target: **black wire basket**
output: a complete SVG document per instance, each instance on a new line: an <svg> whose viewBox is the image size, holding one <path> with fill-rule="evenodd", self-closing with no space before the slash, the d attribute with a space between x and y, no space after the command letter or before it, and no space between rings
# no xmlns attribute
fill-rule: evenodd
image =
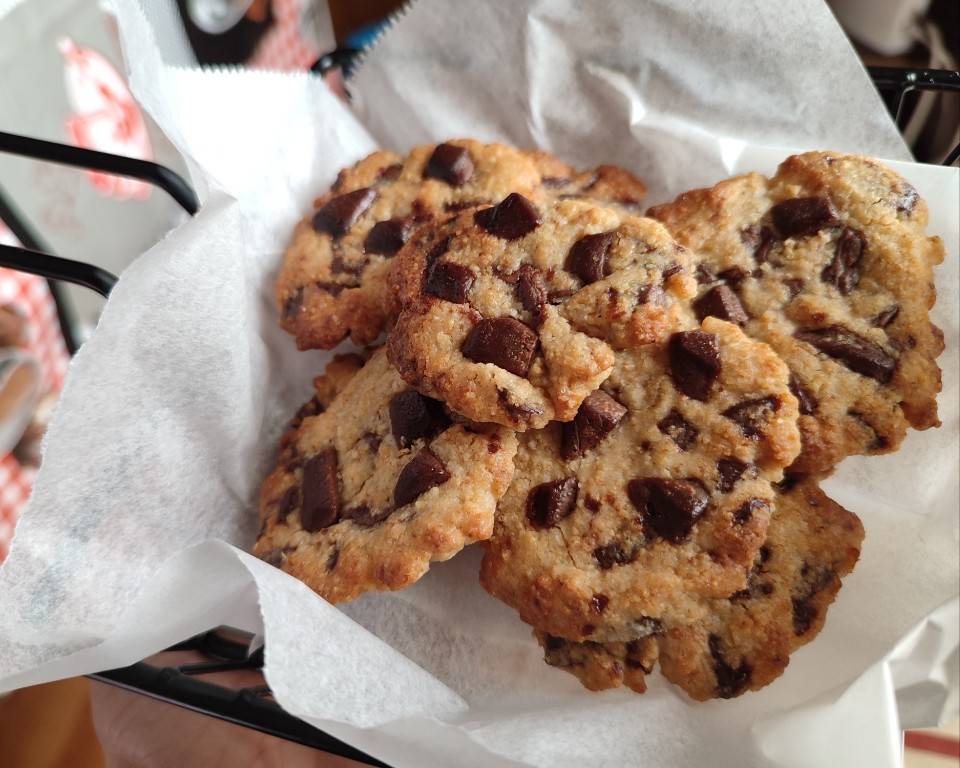
<svg viewBox="0 0 960 768"><path fill-rule="evenodd" d="M172 651L193 651L206 661L165 667L143 661L123 668L94 673L90 678L258 731L373 766L387 765L285 712L273 699L268 685L231 689L203 680L204 675L233 670L261 670L265 651L252 635L229 627L217 627L168 649ZM60 281L84 286L106 297L118 279L100 267L55 256L0 188L0 216L24 247L0 245L0 266L44 276L50 285L67 347L72 355L79 346ZM189 216L195 214L200 206L191 185L173 171L157 164L0 132L0 152L142 180L166 191ZM920 91L960 91L960 71L871 67L869 72L896 123L902 128L908 94ZM331 68L348 65L357 51L343 49L321 57L312 70L321 74ZM949 152L943 164L952 166L960 157L960 143Z"/></svg>

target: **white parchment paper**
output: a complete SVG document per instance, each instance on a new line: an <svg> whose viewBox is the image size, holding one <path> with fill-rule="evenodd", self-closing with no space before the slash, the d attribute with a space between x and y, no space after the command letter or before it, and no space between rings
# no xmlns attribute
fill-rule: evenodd
<svg viewBox="0 0 960 768"><path fill-rule="evenodd" d="M545 666L526 626L476 584L479 553L473 547L400 594L369 595L338 610L293 579L244 553L256 530L255 497L284 422L307 395L326 355L299 353L277 326L270 286L292 225L338 171L380 143L403 150L413 143L462 134L542 147L583 165L620 162L649 181L652 203L743 170L771 171L790 151L817 146L906 160L904 146L826 7L813 0L779 4L660 0L643 4L548 2L477 3L422 0L376 45L352 83L357 112L351 113L314 78L265 73L201 72L167 64L146 16L133 2L120 5L119 20L134 92L190 161L205 207L125 271L94 335L75 360L48 439L43 469L0 579L0 690L127 664L213 625L230 624L267 636L266 676L283 707L396 766L677 766L899 766L900 728L931 724L958 709L958 530L958 172L894 162L931 205L931 230L945 239L948 258L936 275L940 298L932 316L946 336L940 430L912 435L898 455L844 463L828 490L863 518L867 532L864 553L816 642L797 653L783 678L763 691L725 702L694 704L655 676L646 696L620 691L589 695L572 677Z"/></svg>

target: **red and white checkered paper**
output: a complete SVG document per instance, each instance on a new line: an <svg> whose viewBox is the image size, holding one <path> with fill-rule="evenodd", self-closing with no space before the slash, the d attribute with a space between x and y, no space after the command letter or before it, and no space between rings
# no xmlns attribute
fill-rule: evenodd
<svg viewBox="0 0 960 768"><path fill-rule="evenodd" d="M275 22L261 40L249 62L249 66L284 71L308 70L319 57L319 53L312 44L303 37L300 28L300 18L301 0L273 0L272 6Z"/></svg>
<svg viewBox="0 0 960 768"><path fill-rule="evenodd" d="M39 362L44 392L59 392L62 386L69 359L60 328L55 304L45 280L40 277L0 267L0 305L13 305L27 320L26 342L22 348ZM5 558L12 540L16 521L29 496L35 472L31 469L22 467L11 454L0 456L0 563ZM0 243L17 244L8 230L0 221Z"/></svg>

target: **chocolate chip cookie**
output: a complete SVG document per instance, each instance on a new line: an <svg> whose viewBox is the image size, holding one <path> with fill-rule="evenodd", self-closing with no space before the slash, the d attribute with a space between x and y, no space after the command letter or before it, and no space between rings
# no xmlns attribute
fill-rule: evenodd
<svg viewBox="0 0 960 768"><path fill-rule="evenodd" d="M431 561L448 559L469 543L490 537L496 504L512 476L516 439L508 429L453 422L441 404L410 389L391 367L381 347L352 378L328 379L318 387L318 411L323 405L325 387L343 388L324 410L302 415L293 432L283 437L277 469L266 479L261 491L260 512L263 529L253 552L298 578L332 603L347 601L367 591L401 589L423 576Z"/></svg>
<svg viewBox="0 0 960 768"><path fill-rule="evenodd" d="M777 482L799 451L797 399L789 392L787 368L768 346L749 339L734 324L707 317L699 327L677 331L654 343L618 351L611 376L582 403L574 421L520 434L515 477L499 506L496 523L481 568L481 583L490 593L517 609L522 620L551 635L578 641L627 642L645 636L667 619L684 625L701 616L703 598L724 597L747 587L747 575L765 538Z"/></svg>
<svg viewBox="0 0 960 768"><path fill-rule="evenodd" d="M524 152L500 144L484 144L471 140L453 140L440 144L415 147L405 159L386 151L376 152L340 174L332 190L315 201L315 211L297 226L275 289L282 327L295 336L299 348L332 348L348 335L360 346L374 341L389 322L394 305L385 280L392 258L419 226L469 206L494 202L515 191L535 200L547 197L588 197L637 210L645 189L643 183L624 170L611 165L580 172L545 152Z"/></svg>
<svg viewBox="0 0 960 768"><path fill-rule="evenodd" d="M407 382L472 420L502 424L518 430L542 427L552 420L571 421L585 398L612 372L615 348L648 344L676 327L696 289L688 255L657 222L584 200L552 200L543 205L514 192L494 206L470 210L443 224L420 230L398 255L391 277L402 311L388 342L389 357Z"/></svg>
<svg viewBox="0 0 960 768"><path fill-rule="evenodd" d="M541 176L535 163L519 150L497 144L484 144L471 140L455 140L441 144L415 147L405 159L387 151L377 151L341 173L330 191L315 201L315 211L297 225L276 285L276 298L281 316L281 326L295 336L299 348L333 348L348 335L360 346L375 341L387 323L392 309L386 286L386 275L392 258L420 224L466 206L498 200L513 191L534 197L539 196Z"/></svg>
<svg viewBox="0 0 960 768"><path fill-rule="evenodd" d="M641 694L646 688L645 675L650 673L659 655L663 674L697 700L729 698L764 687L782 674L795 650L813 640L823 626L827 610L841 587L841 577L851 572L857 560L864 534L860 519L827 497L818 487L816 480L788 478L779 491L765 544L761 548L749 576L747 587L724 599L708 601L704 616L689 625L663 623L652 626L650 634L631 643L577 643L537 632L547 663L571 672L591 691L626 685Z"/></svg>
<svg viewBox="0 0 960 768"><path fill-rule="evenodd" d="M847 455L887 453L898 449L908 425L921 430L938 425L936 396L940 389L940 372L935 361L943 348L942 333L929 322L928 311L935 301L933 267L944 259L940 238L926 236L927 207L907 181L877 162L863 157L815 152L789 157L771 179L753 173L681 195L672 203L652 208L648 214L663 221L679 241L693 249L702 260L698 272L701 285L695 307L701 316L713 315L742 325L747 334L770 344L791 368L793 390L800 403L803 449L794 470L806 472L827 472Z"/></svg>
<svg viewBox="0 0 960 768"><path fill-rule="evenodd" d="M582 198L620 207L633 212L639 212L641 202L646 192L646 188L642 181L621 167L610 165L602 165L586 171L578 171L560 160L551 154L540 151L528 151L526 155L533 160L541 176L542 183L547 194L558 199Z"/></svg>

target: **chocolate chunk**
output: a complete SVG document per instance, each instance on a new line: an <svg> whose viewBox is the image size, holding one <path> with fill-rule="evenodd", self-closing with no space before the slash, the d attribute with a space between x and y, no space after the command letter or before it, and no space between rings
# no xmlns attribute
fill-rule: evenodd
<svg viewBox="0 0 960 768"><path fill-rule="evenodd" d="M273 566L279 568L283 561L283 550L280 548L275 548L260 556L260 559Z"/></svg>
<svg viewBox="0 0 960 768"><path fill-rule="evenodd" d="M804 563L801 573L801 577L805 582L803 594L793 596L792 601L793 626L795 634L799 636L807 633L818 616L818 608L811 602L815 595L833 584L836 578L836 574L832 569L824 567L811 567L809 563Z"/></svg>
<svg viewBox="0 0 960 768"><path fill-rule="evenodd" d="M429 293L449 302L461 304L467 302L470 289L475 279L475 275L471 269L462 265L450 262L441 262L434 265L430 271L426 285L426 289Z"/></svg>
<svg viewBox="0 0 960 768"><path fill-rule="evenodd" d="M622 548L618 543L611 543L594 549L593 554L601 569L606 570L611 568L615 565L622 565L630 562L631 558Z"/></svg>
<svg viewBox="0 0 960 768"><path fill-rule="evenodd" d="M808 632L818 614L817 608L809 601L809 597L792 598L792 614L794 632L798 637Z"/></svg>
<svg viewBox="0 0 960 768"><path fill-rule="evenodd" d="M426 257L426 265L428 270L432 269L441 256L443 256L449 249L452 238L451 236L447 236L434 244L431 248Z"/></svg>
<svg viewBox="0 0 960 768"><path fill-rule="evenodd" d="M717 277L725 282L733 288L738 289L743 281L749 275L746 271L738 266L734 266L718 273Z"/></svg>
<svg viewBox="0 0 960 768"><path fill-rule="evenodd" d="M645 531L649 537L659 536L675 544L681 543L687 539L695 523L707 508L709 497L701 484L697 481L662 478L632 479L627 486L627 494L634 507L642 514Z"/></svg>
<svg viewBox="0 0 960 768"><path fill-rule="evenodd" d="M341 520L350 520L360 527L371 527L385 520L394 511L389 508L378 510L371 510L367 504L362 504L344 510L341 514Z"/></svg>
<svg viewBox="0 0 960 768"><path fill-rule="evenodd" d="M509 391L498 387L497 390L498 403L510 414L515 423L519 423L527 421L530 416L542 415L543 409L538 406L534 406L524 403L517 404L511 401Z"/></svg>
<svg viewBox="0 0 960 768"><path fill-rule="evenodd" d="M306 418L316 415L323 412L324 408L315 395L303 405L299 409L289 423L289 429L294 430L298 428Z"/></svg>
<svg viewBox="0 0 960 768"><path fill-rule="evenodd" d="M773 246L777 241L777 236L773 229L764 225L754 224L747 228L741 232L741 238L747 248L752 250L752 254L755 261L759 265L766 263L769 259L769 253Z"/></svg>
<svg viewBox="0 0 960 768"><path fill-rule="evenodd" d="M805 477L802 473L790 472L785 472L783 479L779 482L774 484L774 486L778 492L786 494L794 490L797 486Z"/></svg>
<svg viewBox="0 0 960 768"><path fill-rule="evenodd" d="M782 282L786 288L790 299L795 298L802 290L805 284L804 280L800 278L784 278Z"/></svg>
<svg viewBox="0 0 960 768"><path fill-rule="evenodd" d="M901 308L898 304L894 304L880 312L873 318L872 323L875 327L884 328L888 327L897 317Z"/></svg>
<svg viewBox="0 0 960 768"><path fill-rule="evenodd" d="M752 517L755 512L761 511L770 509L767 502L761 499L755 498L748 498L733 514L733 522L738 525L742 525L748 522Z"/></svg>
<svg viewBox="0 0 960 768"><path fill-rule="evenodd" d="M773 206L771 210L771 216L778 230L784 238L806 236L815 234L822 229L839 224L837 213L829 199L822 197L805 197L785 200Z"/></svg>
<svg viewBox="0 0 960 768"><path fill-rule="evenodd" d="M721 640L717 634L710 634L708 640L709 650L714 662L714 671L717 683L716 691L718 696L725 699L732 698L743 692L750 681L752 673L752 667L744 659L736 668L727 662L722 653L720 646Z"/></svg>
<svg viewBox="0 0 960 768"><path fill-rule="evenodd" d="M904 213L909 216L915 207L919 197L918 193L911 185L907 184L904 193L898 199L896 205L896 209L898 213Z"/></svg>
<svg viewBox="0 0 960 768"><path fill-rule="evenodd" d="M640 287L637 293L637 305L649 304L656 305L663 305L664 301L664 292L660 284L653 284Z"/></svg>
<svg viewBox="0 0 960 768"><path fill-rule="evenodd" d="M798 399L799 413L805 415L811 415L816 412L818 405L816 398L806 389L801 385L791 371L788 384L791 393Z"/></svg>
<svg viewBox="0 0 960 768"><path fill-rule="evenodd" d="M336 449L331 447L325 449L307 461L303 469L302 492L301 527L308 532L316 532L337 522L341 507L338 478L338 459Z"/></svg>
<svg viewBox="0 0 960 768"><path fill-rule="evenodd" d="M565 423L562 426L561 456L565 461L582 456L595 447L615 428L627 413L627 408L602 390L596 390L584 399L573 421Z"/></svg>
<svg viewBox="0 0 960 768"><path fill-rule="evenodd" d="M723 411L722 415L738 424L746 437L752 438L760 436L763 428L771 413L778 411L781 404L779 399L775 396L768 396L744 401Z"/></svg>
<svg viewBox="0 0 960 768"><path fill-rule="evenodd" d="M670 277L676 274L683 272L684 270L683 266L677 263L673 263L662 270L662 279L665 281Z"/></svg>
<svg viewBox="0 0 960 768"><path fill-rule="evenodd" d="M544 642L545 650L550 651L557 651L563 648L568 643L565 639L551 635L546 635Z"/></svg>
<svg viewBox="0 0 960 768"><path fill-rule="evenodd" d="M589 635L595 633L597 626L588 623L581 626L581 633L584 635Z"/></svg>
<svg viewBox="0 0 960 768"><path fill-rule="evenodd" d="M722 283L712 288L694 302L694 308L698 317L701 321L708 316L713 316L742 326L749 319L738 297L730 287Z"/></svg>
<svg viewBox="0 0 960 768"><path fill-rule="evenodd" d="M450 479L450 475L439 458L429 448L424 448L408 462L398 476L394 492L394 502L396 507L403 507L413 502L421 495L433 487L443 484Z"/></svg>
<svg viewBox="0 0 960 768"><path fill-rule="evenodd" d="M378 175L378 180L385 181L394 181L400 176L403 167L402 164L392 164L394 165L387 166L380 171Z"/></svg>
<svg viewBox="0 0 960 768"><path fill-rule="evenodd" d="M477 212L474 216L475 223L492 235L509 240L519 239L536 229L541 224L541 214L531 201L518 193L512 193L495 206Z"/></svg>
<svg viewBox="0 0 960 768"><path fill-rule="evenodd" d="M323 281L315 282L314 286L320 290L330 294L335 297L340 295L341 292L350 286L342 284Z"/></svg>
<svg viewBox="0 0 960 768"><path fill-rule="evenodd" d="M747 578L747 588L733 593L729 598L731 602L738 602L742 600L753 599L764 597L768 597L773 594L774 585L767 581L760 581L756 572L752 570Z"/></svg>
<svg viewBox="0 0 960 768"><path fill-rule="evenodd" d="M342 255L337 255L332 259L331 266L331 271L335 274L348 274L355 277L361 274L369 261L365 260L358 264L349 263L343 259Z"/></svg>
<svg viewBox="0 0 960 768"><path fill-rule="evenodd" d="M277 523L285 521L289 514L295 510L300 501L300 489L296 486L292 486L285 491L279 502L277 510Z"/></svg>
<svg viewBox="0 0 960 768"><path fill-rule="evenodd" d="M334 570L339 560L340 552L340 547L334 546L328 556L325 566L328 573Z"/></svg>
<svg viewBox="0 0 960 768"><path fill-rule="evenodd" d="M609 603L609 597L598 592L591 597L591 608L598 614L602 614Z"/></svg>
<svg viewBox="0 0 960 768"><path fill-rule="evenodd" d="M831 568L820 566L812 566L805 561L802 568L800 575L804 582L802 593L793 595L793 615L794 631L798 636L806 633L812 625L818 614L817 609L811 602L812 598L821 591L828 588L835 582L836 574Z"/></svg>
<svg viewBox="0 0 960 768"><path fill-rule="evenodd" d="M806 586L808 590L808 594L812 594L828 586L832 580L834 575L833 571L822 566L812 565L808 562L804 561L800 574L801 578L806 582Z"/></svg>
<svg viewBox="0 0 960 768"><path fill-rule="evenodd" d="M698 283L702 285L714 282L718 279L715 270L710 266L703 264L699 264L695 271L695 277Z"/></svg>
<svg viewBox="0 0 960 768"><path fill-rule="evenodd" d="M821 272L821 278L824 282L834 285L843 296L849 294L856 286L860 279L860 264L865 244L865 239L862 233L846 226L837 240L834 258Z"/></svg>
<svg viewBox="0 0 960 768"><path fill-rule="evenodd" d="M319 209L314 216L313 223L315 231L327 233L336 238L344 235L373 203L377 196L377 192L371 188L364 188L335 197Z"/></svg>
<svg viewBox="0 0 960 768"><path fill-rule="evenodd" d="M589 510L594 513L600 510L601 506L601 502L597 499L592 496L587 495L584 500L584 506Z"/></svg>
<svg viewBox="0 0 960 768"><path fill-rule="evenodd" d="M392 397L389 406L391 429L398 447L402 448L409 447L418 439L431 437L446 427L449 423L439 402L426 397L413 389L398 393Z"/></svg>
<svg viewBox="0 0 960 768"><path fill-rule="evenodd" d="M437 146L428 161L423 174L424 178L434 178L444 181L452 186L461 186L472 178L474 171L474 165L467 149L456 145L444 143Z"/></svg>
<svg viewBox="0 0 960 768"><path fill-rule="evenodd" d="M718 473L717 490L723 493L729 493L745 471L749 465L733 457L729 457L718 460L716 464Z"/></svg>
<svg viewBox="0 0 960 768"><path fill-rule="evenodd" d="M711 388L721 369L718 340L715 335L699 331L688 331L672 334L669 343L669 355L672 379L676 388L689 397L702 401L707 400Z"/></svg>
<svg viewBox="0 0 960 768"><path fill-rule="evenodd" d="M522 265L517 272L517 292L524 309L531 313L531 318L535 327L539 328L544 318L544 311L547 300L547 292L546 283L542 272L531 265Z"/></svg>
<svg viewBox="0 0 960 768"><path fill-rule="evenodd" d="M479 363L491 363L517 376L526 377L539 341L535 332L518 320L507 317L480 320L470 331L461 348L465 357Z"/></svg>
<svg viewBox="0 0 960 768"><path fill-rule="evenodd" d="M571 514L575 507L578 494L578 483L575 477L569 477L538 485L529 491L526 504L526 516L533 528L542 529L552 527Z"/></svg>
<svg viewBox="0 0 960 768"><path fill-rule="evenodd" d="M860 412L852 409L848 411L848 415L858 421L864 427L872 433L873 437L867 448L871 451L881 451L889 447L890 441L887 437L877 431L873 424Z"/></svg>
<svg viewBox="0 0 960 768"><path fill-rule="evenodd" d="M419 224L432 221L435 218L433 213L422 200L418 199L413 201L410 214L415 224ZM449 217L448 221L452 219L454 217Z"/></svg>
<svg viewBox="0 0 960 768"><path fill-rule="evenodd" d="M395 218L385 221L378 222L368 233L364 242L364 252L368 254L378 254L388 256L394 256L408 240L413 229L412 222L409 218Z"/></svg>
<svg viewBox="0 0 960 768"><path fill-rule="evenodd" d="M698 429L688 422L677 409L673 409L664 418L659 421L657 425L660 431L672 439L681 451L686 450L693 442L699 433Z"/></svg>
<svg viewBox="0 0 960 768"><path fill-rule="evenodd" d="M301 310L303 306L302 302L303 298L303 287L299 288L285 300L283 307L282 314L283 319L288 321L294 318Z"/></svg>
<svg viewBox="0 0 960 768"><path fill-rule="evenodd" d="M372 432L367 432L362 435L362 438L367 445L371 453L377 454L382 441L382 437Z"/></svg>
<svg viewBox="0 0 960 768"><path fill-rule="evenodd" d="M802 331L795 334L795 338L812 345L820 351L837 360L851 370L874 379L881 383L889 383L896 367L896 359L888 354L877 344L839 325L834 325L818 330Z"/></svg>
<svg viewBox="0 0 960 768"><path fill-rule="evenodd" d="M563 303L564 300L574 295L577 291L574 289L559 289L548 292L548 302L552 305L557 305Z"/></svg>
<svg viewBox="0 0 960 768"><path fill-rule="evenodd" d="M281 436L280 443L280 451L278 459L278 466L281 466L289 472L293 472L301 467L303 463L303 457L299 455L295 441L296 435L296 431L288 431Z"/></svg>
<svg viewBox="0 0 960 768"><path fill-rule="evenodd" d="M597 234L587 235L579 239L570 249L565 266L566 270L578 276L586 285L603 279L608 273L606 264L608 253L615 239L615 232L606 232Z"/></svg>
<svg viewBox="0 0 960 768"><path fill-rule="evenodd" d="M763 231L765 235L764 238L754 252L754 258L757 264L761 265L768 262L770 257L770 252L774 245L778 241L771 229L765 227ZM753 276L758 277L763 273L756 269Z"/></svg>

